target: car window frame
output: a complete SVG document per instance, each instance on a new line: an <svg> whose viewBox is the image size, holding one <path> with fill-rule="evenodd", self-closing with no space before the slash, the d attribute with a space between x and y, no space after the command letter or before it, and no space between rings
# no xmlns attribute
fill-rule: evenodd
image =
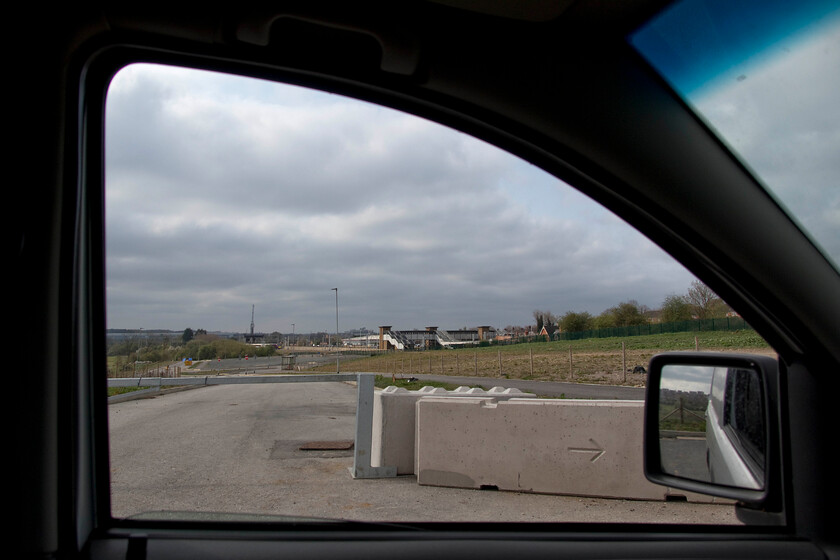
<svg viewBox="0 0 840 560"><path fill-rule="evenodd" d="M136 535L136 529L149 527L145 525L126 525L122 534L103 513L102 483L106 480L107 469L102 470L102 446L103 436L102 423L94 420L103 417L104 407L95 397L96 391L101 391L104 378L101 365L97 361L104 344L99 326L104 326L104 309L97 288L102 288L100 264L102 235L101 223L95 218L102 208L102 199L97 200L95 184L102 179L101 152L103 144L96 131L102 129L104 114L104 92L96 90L104 81L103 67L93 68L89 57L78 68L79 81L75 82L71 71L70 83L78 86L78 96L70 95L66 102L71 121L78 119L78 128L72 127L68 139L70 165L63 182L68 200L63 213L73 226L71 236L64 241L64 253L72 256L75 283L72 287L72 306L65 303L64 312L74 316L72 321L63 320L62 326L69 326L71 334L62 345L62 353L73 356L74 374L61 384L75 396L72 428L77 435L73 444L75 467L69 475L76 479L70 486L75 489L74 517L78 542L84 543L87 532L104 532L111 537ZM151 56L143 48L109 59L113 69L130 59L136 62L175 61L201 63L194 53ZM482 139L495 138L495 145L509 145L531 162L541 161L539 150L529 151L505 135L465 120L456 128L480 130ZM328 80L303 77L291 72L292 79L304 83L336 86L335 90L365 92L364 98L369 101L377 99L381 94ZM637 536L650 535L651 526L598 528L600 531ZM229 68L240 74L265 74L248 66L223 62L205 65L216 69ZM202 532L202 528L188 525L168 526L164 529ZM684 535L686 527L669 528L656 526L657 531ZM764 535L779 533L753 528L747 533ZM574 527L563 526L561 533L575 533ZM685 259L702 269L696 262L704 260L696 257ZM593 527L576 527L580 533L590 532ZM459 121L445 118L446 112L441 109L440 120ZM577 188L590 178L571 183ZM230 531L241 532L242 526L231 526ZM393 105L414 106L406 100ZM88 495L95 495L95 499L85 504ZM67 307L75 307L78 311L70 313ZM556 161L545 167L556 168ZM547 534L556 536L557 531L552 530ZM421 111L428 115L436 111ZM668 245L668 239L659 239ZM103 57L96 64L103 64ZM89 478L91 472L97 476Z"/></svg>
<svg viewBox="0 0 840 560"><path fill-rule="evenodd" d="M205 70L228 72L243 76L264 79L270 77L260 72L249 73L250 67L236 65L232 67L210 63L202 64L205 60L188 55L181 55L158 57L144 49L126 48L120 47L107 50L107 55L99 61L106 70L102 75L105 79L96 86L98 98L96 104L104 102L107 94L107 86L119 70L132 63L145 63L175 65ZM270 78L277 81L348 95L348 91L329 80L318 80L315 84L310 80L298 80L299 76L283 72L279 77L272 72ZM99 462L96 471L99 476L95 486L99 488L109 488L107 453L107 430L102 430L103 422L94 422L98 436L106 443L106 448L95 455ZM145 527L149 524L148 520L138 521L107 516L105 519L100 519L99 523L120 529ZM604 531L650 529L649 525L637 525L631 522L597 527L597 531ZM104 171L100 178L102 191L96 202L90 209L91 215L95 213L104 216ZM110 512L110 493L98 493L96 512ZM91 156L96 157L97 146L104 146L104 108L100 121L95 123L96 128L103 131L103 137L91 145ZM398 107L387 106L426 118L430 118L430 113L417 106L412 113L410 104ZM191 527L194 523L173 521L159 521L164 527ZM106 373L101 367L97 369L97 380L95 384L102 388L106 383ZM728 527L715 527L726 532L750 532L756 528ZM472 524L490 532L499 531L499 524ZM558 523L552 524L556 530L563 532L578 524ZM361 97L362 92L354 89L351 96L371 103L371 98L367 96ZM242 524L221 522L214 525L221 528L229 526L242 528ZM97 230L104 239L104 219L98 225ZM96 167L104 170L104 147L102 153L102 161L97 161ZM100 402L92 406L100 405L99 418L106 416L107 410L103 409ZM666 529L673 531L686 528L684 524ZM259 530L270 531L276 529L269 524ZM451 121L444 122L438 121L447 126L455 127ZM104 250L97 255L104 263ZM337 528L318 526L322 530L332 530ZM412 523L411 526L428 526L423 523ZM437 528L441 528L441 524L432 524ZM104 278L100 278L101 284L104 287ZM97 90L104 87L104 94ZM486 136L477 138L488 141ZM457 128L463 132L470 133L461 128ZM781 530L777 527L769 530ZM91 399L97 400L94 394ZM90 128L95 127L92 122Z"/></svg>

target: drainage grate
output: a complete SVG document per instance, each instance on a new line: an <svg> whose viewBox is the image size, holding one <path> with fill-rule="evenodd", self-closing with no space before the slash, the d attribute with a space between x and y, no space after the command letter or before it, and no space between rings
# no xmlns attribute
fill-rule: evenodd
<svg viewBox="0 0 840 560"><path fill-rule="evenodd" d="M353 439L348 441L322 441L308 442L303 444L298 448L301 450L312 450L316 451L335 450L349 450L353 448L354 444Z"/></svg>

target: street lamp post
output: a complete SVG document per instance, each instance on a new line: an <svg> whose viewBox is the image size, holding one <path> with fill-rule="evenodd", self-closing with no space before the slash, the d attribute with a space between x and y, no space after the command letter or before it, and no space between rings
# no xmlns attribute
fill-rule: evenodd
<svg viewBox="0 0 840 560"><path fill-rule="evenodd" d="M335 292L335 299L336 321L336 333L335 342L336 348L338 351L338 345L339 337L338 335L339 331L338 308L338 287L330 289ZM336 360L336 373L339 373L340 368L339 367L339 357L337 353Z"/></svg>

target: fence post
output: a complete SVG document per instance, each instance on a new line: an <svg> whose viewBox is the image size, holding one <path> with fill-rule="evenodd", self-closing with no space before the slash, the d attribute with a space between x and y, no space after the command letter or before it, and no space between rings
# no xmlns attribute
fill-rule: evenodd
<svg viewBox="0 0 840 560"><path fill-rule="evenodd" d="M568 354L569 352L569 380L573 379L573 367L572 348L570 344Z"/></svg>
<svg viewBox="0 0 840 560"><path fill-rule="evenodd" d="M533 359L532 350L529 346L529 350L530 370L530 375L532 378L534 374L533 363Z"/></svg>
<svg viewBox="0 0 840 560"><path fill-rule="evenodd" d="M623 340L621 344L622 346L622 364L623 378L625 383L626 383L627 377L626 372L627 374L626 359L626 348L625 343Z"/></svg>

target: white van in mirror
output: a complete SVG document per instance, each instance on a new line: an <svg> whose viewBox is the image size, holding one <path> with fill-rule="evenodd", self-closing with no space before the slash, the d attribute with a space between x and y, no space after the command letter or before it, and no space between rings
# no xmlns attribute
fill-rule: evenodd
<svg viewBox="0 0 840 560"><path fill-rule="evenodd" d="M707 463L711 482L735 487L761 490L764 486L766 434L764 402L761 377L757 371L749 368L719 368L712 368L711 392L706 412L706 443Z"/></svg>

